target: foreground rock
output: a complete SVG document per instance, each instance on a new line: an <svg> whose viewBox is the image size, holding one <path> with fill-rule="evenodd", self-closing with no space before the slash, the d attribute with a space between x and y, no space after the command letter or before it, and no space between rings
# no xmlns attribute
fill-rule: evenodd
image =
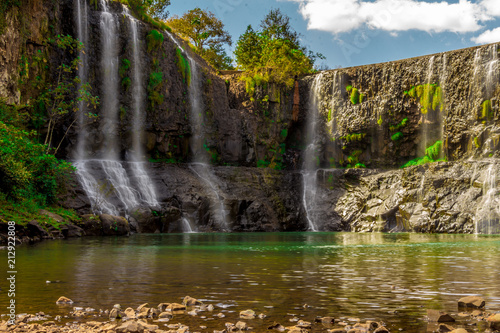
<svg viewBox="0 0 500 333"><path fill-rule="evenodd" d="M458 306L461 307L478 308L476 309L483 308L484 308L485 304L485 300L481 297L475 296L469 296L461 298L458 302Z"/></svg>

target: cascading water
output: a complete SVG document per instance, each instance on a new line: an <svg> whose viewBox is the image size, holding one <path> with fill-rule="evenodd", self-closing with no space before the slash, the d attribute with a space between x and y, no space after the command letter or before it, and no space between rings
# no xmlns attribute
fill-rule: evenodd
<svg viewBox="0 0 500 333"><path fill-rule="evenodd" d="M118 125L119 103L118 54L119 46L117 32L119 23L114 14L109 11L106 0L101 0L102 11L100 17L100 27L102 39L102 56L101 60L102 88L100 123L100 130L104 135L103 145L98 152L100 160L89 160L85 152L86 134L80 134L78 138L78 159L75 164L80 182L91 202L92 210L97 213L105 213L113 215L127 214L142 204L152 207L158 206L154 187L144 167L142 145L141 141L143 121L142 117L144 92L142 80L139 50L140 46L139 42L137 21L132 18L126 10L125 14L130 18L131 25L133 65L132 73L133 111L132 148L128 165L133 176L129 177L119 158L119 142ZM85 25L79 11L77 22L78 30ZM85 133L85 127L82 122L81 132ZM103 174L100 178L97 176L102 169ZM114 194L117 200L111 199Z"/></svg>
<svg viewBox="0 0 500 333"><path fill-rule="evenodd" d="M86 0L75 0L77 11L76 9L77 36L79 41L86 47L88 46L89 37L88 28L88 8ZM77 124L78 128L77 145L77 151L76 155L79 160L86 158L85 149L86 136L88 135L86 127L86 106L83 100L78 103L78 120ZM88 56L86 52L82 52L80 56L81 63L78 67L78 77L80 78L80 82L78 85L78 91L82 86L83 84L87 83L88 77Z"/></svg>
<svg viewBox="0 0 500 333"><path fill-rule="evenodd" d="M309 113L307 128L307 139L309 143L305 151L304 162L302 174L303 182L303 205L306 213L306 217L308 224L308 229L311 231L319 231L314 212L317 189L317 170L319 166L317 162L319 146L318 123L319 119L319 90L321 87L321 81L323 74L321 73L316 75L311 86L309 98Z"/></svg>
<svg viewBox="0 0 500 333"><path fill-rule="evenodd" d="M431 129L430 128L431 119L430 118L430 114L431 110L426 110L428 111L422 114L422 134L421 148L423 151L423 155L425 155L425 151L431 142L429 137ZM435 56L432 56L429 61L426 80L424 88L424 94L430 94L429 90L432 83Z"/></svg>
<svg viewBox="0 0 500 333"><path fill-rule="evenodd" d="M132 38L132 57L131 61L132 69L132 97L133 101L132 106L132 149L130 166L135 184L138 189L140 199L150 207L155 207L159 205L157 200L154 186L145 168L143 145L144 109L144 100L145 92L142 73L143 71L141 59L139 52L141 44L138 34L139 26L139 22L131 16L127 8L124 7L125 14L129 19L129 25Z"/></svg>
<svg viewBox="0 0 500 333"><path fill-rule="evenodd" d="M475 234L496 234L500 233L500 202L498 194L499 190L497 187L497 166L495 162L492 162L487 169L482 188L483 190L483 197L481 202L478 206L474 219L475 225Z"/></svg>
<svg viewBox="0 0 500 333"><path fill-rule="evenodd" d="M202 81L200 75L199 68L195 60L185 51L177 40L167 31L165 31L170 38L187 58L190 66L190 73L191 77L188 92L190 103L190 120L192 136L190 140L190 148L194 161L188 166L197 176L197 177L205 182L210 190L214 194L215 202L212 203L212 210L215 218L219 224L220 228L224 231L230 231L229 223L227 218L228 210L224 203L224 199L222 192L213 179L216 178L209 166L207 154L204 148L204 132L203 128L204 110L201 91L202 87Z"/></svg>

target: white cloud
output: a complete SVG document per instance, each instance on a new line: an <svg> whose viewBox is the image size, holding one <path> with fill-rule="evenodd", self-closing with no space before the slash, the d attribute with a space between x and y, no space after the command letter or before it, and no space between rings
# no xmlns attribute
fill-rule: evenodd
<svg viewBox="0 0 500 333"><path fill-rule="evenodd" d="M496 0L483 0L482 2L481 0L481 5L485 8L490 15L496 16L500 16L500 1Z"/></svg>
<svg viewBox="0 0 500 333"><path fill-rule="evenodd" d="M477 44L486 44L490 43L499 42L500 40L500 27L492 30L487 30L477 37L470 39Z"/></svg>
<svg viewBox="0 0 500 333"><path fill-rule="evenodd" d="M364 0L284 0L299 2L301 15L308 21L308 29L312 29L330 32L335 34L351 31L366 26L372 29L377 29L392 32L415 30L425 31L430 33L449 32L463 33L468 32L475 32L481 29L483 22L493 19L493 16L500 16L500 0L483 0L479 3L474 3L468 0L461 0L457 3L450 3L446 1L436 2L430 2L415 0L378 0L371 2Z"/></svg>

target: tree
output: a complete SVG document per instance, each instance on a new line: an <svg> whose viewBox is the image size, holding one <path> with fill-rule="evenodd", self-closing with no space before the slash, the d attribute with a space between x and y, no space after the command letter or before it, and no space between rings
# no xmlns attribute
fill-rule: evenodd
<svg viewBox="0 0 500 333"><path fill-rule="evenodd" d="M246 71L242 78L246 81L248 86L255 86L255 82L265 82L272 81L278 83L283 83L290 87L293 84L295 75L312 72L314 69L314 62L316 58L325 58L320 54L315 54L309 51L304 47L300 45L299 34L293 30L290 24L290 18L278 9L272 9L261 22L260 26L262 30L258 31L254 31L252 27L248 26L247 30L242 34L238 40L235 52L236 61L239 68Z"/></svg>
<svg viewBox="0 0 500 333"><path fill-rule="evenodd" d="M222 47L225 44L232 45L232 39L228 32L224 30L224 24L214 14L209 11L203 10L199 8L195 8L185 13L182 17L174 16L166 22L177 34L186 39L193 44L196 53L205 58L205 60L215 67L221 64L227 67L229 59Z"/></svg>
<svg viewBox="0 0 500 333"><path fill-rule="evenodd" d="M221 70L233 70L234 67L232 63L232 59L228 56L226 52L221 45L215 45L217 46L212 46L208 48L203 49L201 56L209 63L214 67Z"/></svg>
<svg viewBox="0 0 500 333"><path fill-rule="evenodd" d="M98 96L93 96L90 92L91 87L88 82L81 84L81 80L75 74L81 62L79 55L83 50L83 44L76 39L70 36L63 36L59 35L55 40L50 41L51 44L55 44L59 50L77 55L68 63L62 61L56 69L57 77L55 82L42 81L39 77L33 84L43 88L42 91L35 101L35 105L43 105L48 119L47 131L44 143L46 146L46 153L49 153L52 148L52 142L54 129L66 115L72 111L77 112L79 102L83 101L95 107L98 103ZM54 154L56 153L69 130L75 122L77 118L76 116L65 132L64 135L55 149ZM43 60L40 56L35 56L35 61L39 62ZM72 95L76 92L76 97Z"/></svg>
<svg viewBox="0 0 500 333"><path fill-rule="evenodd" d="M168 16L169 16L169 12L167 8L170 4L170 0L128 0L129 4L134 8L138 9L142 9L146 14L157 20L167 20Z"/></svg>

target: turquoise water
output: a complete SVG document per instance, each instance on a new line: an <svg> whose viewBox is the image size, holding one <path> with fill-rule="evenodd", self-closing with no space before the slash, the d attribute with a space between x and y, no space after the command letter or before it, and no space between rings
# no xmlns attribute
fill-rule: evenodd
<svg viewBox="0 0 500 333"><path fill-rule="evenodd" d="M184 296L189 295L216 306L214 313L224 312L227 316L221 322L236 321L238 311L249 308L267 314L268 319L252 321L251 326L264 329L275 320L286 326L294 325L289 320L294 315L311 322L316 316L332 316L336 318L370 320L384 320L393 331L403 327L406 332L420 332L428 328L424 318L427 308L446 310L453 314L457 314L457 300L464 295L480 295L485 298L487 310L500 311L500 236L357 233L244 233L238 234L172 234L134 235L128 238L89 238L49 241L30 246L18 246L17 251L17 294L18 313L43 311L50 314L67 314L70 309L57 307L54 302L63 294L75 301L74 306L108 309L117 303L135 308L145 302L155 305L161 302L181 302ZM181 314L176 320L196 327L201 325L221 329L213 320ZM7 282L3 278L0 284L3 296L0 300L0 313L5 313ZM0 266L1 271L7 271L7 251L1 251L5 254ZM470 331L482 331L481 326L466 326Z"/></svg>

